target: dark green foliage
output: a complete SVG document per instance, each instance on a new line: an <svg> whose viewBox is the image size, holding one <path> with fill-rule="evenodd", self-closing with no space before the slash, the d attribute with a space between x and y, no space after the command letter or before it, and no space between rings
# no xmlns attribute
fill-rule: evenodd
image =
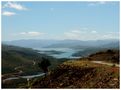
<svg viewBox="0 0 121 90"><path fill-rule="evenodd" d="M115 52L112 50L108 49L107 52L108 53L114 54Z"/></svg>
<svg viewBox="0 0 121 90"><path fill-rule="evenodd" d="M24 48L15 46L3 45L2 46L2 80L5 80L3 79L8 78L12 76L15 77L14 74L15 74L19 75L19 72L22 71L23 71L20 75L31 75L35 75L43 71L38 67L37 63L38 64L40 61L41 63L42 57L46 57L50 62L51 64L49 68L49 70L51 70L57 67L57 65L63 62L64 62L64 60L62 61L57 59L50 56L44 55L46 54L41 54L36 50L34 50L30 48ZM2 88L20 88L18 87L29 88L25 85L27 85L27 83L26 79L19 79L17 80L12 80L6 81L4 84L2 81Z"/></svg>
<svg viewBox="0 0 121 90"><path fill-rule="evenodd" d="M32 73L30 74L34 73L33 74L40 72L41 72L41 70L38 66L37 63L40 62L41 62L42 58L42 57L46 57L49 61L50 59L51 64L50 68L54 68L60 63L62 62L50 56L44 55L46 54L41 54L36 50L34 50L30 48L24 48L16 46L2 45L2 74L6 74L11 72L12 73L19 72L21 70L25 73L23 73L24 75L28 73L28 74ZM37 64L33 65L34 61ZM15 70L15 68L16 68L18 67L20 68Z"/></svg>
<svg viewBox="0 0 121 90"><path fill-rule="evenodd" d="M50 61L46 58L42 57L42 59L41 63L38 63L38 65L44 72L48 72L48 66L52 65L51 64Z"/></svg>

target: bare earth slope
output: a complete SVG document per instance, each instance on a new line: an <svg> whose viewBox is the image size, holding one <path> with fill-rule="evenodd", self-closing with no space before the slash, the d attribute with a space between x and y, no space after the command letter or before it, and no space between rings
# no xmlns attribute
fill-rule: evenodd
<svg viewBox="0 0 121 90"><path fill-rule="evenodd" d="M93 61L89 61L86 59L84 60L79 60L73 61L75 60L69 61L68 61L60 65L55 71L51 72L51 74L46 77L39 80L34 83L32 88L119 88L119 67L118 67L107 65L95 63L91 62Z"/></svg>

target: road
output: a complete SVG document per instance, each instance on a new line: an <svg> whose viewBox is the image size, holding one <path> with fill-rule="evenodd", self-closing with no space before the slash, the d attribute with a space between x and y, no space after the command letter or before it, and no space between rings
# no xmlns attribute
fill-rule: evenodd
<svg viewBox="0 0 121 90"><path fill-rule="evenodd" d="M120 65L118 64L110 63L102 61L93 61L91 62L96 63L103 64L111 66L115 65L116 67L120 67Z"/></svg>
<svg viewBox="0 0 121 90"><path fill-rule="evenodd" d="M42 73L35 75L23 76L12 77L4 79L3 82L10 80L19 79L21 78L30 79L37 77L44 76L45 74L46 73Z"/></svg>

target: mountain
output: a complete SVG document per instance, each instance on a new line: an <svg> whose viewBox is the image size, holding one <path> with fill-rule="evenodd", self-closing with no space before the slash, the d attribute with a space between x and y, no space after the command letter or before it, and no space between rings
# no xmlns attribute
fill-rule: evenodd
<svg viewBox="0 0 121 90"><path fill-rule="evenodd" d="M18 46L25 47L29 48L27 47L32 48L38 48L50 45L55 43L56 42L58 41L56 40L43 40L29 39L26 40L24 39L20 40L8 41L3 41L2 43L4 44Z"/></svg>
<svg viewBox="0 0 121 90"><path fill-rule="evenodd" d="M117 49L121 48L120 47L120 42L119 41L115 42L111 42L107 44L101 46L104 48L109 48L112 49L110 48L114 49L112 48Z"/></svg>
<svg viewBox="0 0 121 90"><path fill-rule="evenodd" d="M58 66L58 68L52 71L51 72L47 77L43 77L43 78L36 79L31 86L31 88L57 88L74 89L85 89L83 88L87 89L91 88L100 89L119 89L120 82L119 77L120 77L119 74L119 52L116 56L114 55L118 52L117 51L109 50L108 51L100 52L99 52L96 54L91 55L89 59L89 57L82 58L77 60L73 60L67 61L62 64ZM118 64L117 66L114 62L114 57L113 59L109 56L115 56L118 60ZM99 61L102 60L103 58L103 61ZM108 61L107 59L108 57Z"/></svg>
<svg viewBox="0 0 121 90"><path fill-rule="evenodd" d="M119 41L117 40L91 40L87 41L73 40L65 40L63 41L62 41L58 43L56 43L46 47L47 48L63 48L61 47L66 48L79 49L83 49L91 47L91 48L94 47L103 47L108 48L106 47L110 47L114 48L112 47L116 48L114 47L118 48L119 46Z"/></svg>
<svg viewBox="0 0 121 90"><path fill-rule="evenodd" d="M93 43L93 42L87 44L91 46L80 46L80 45L72 48L77 50L79 50L71 55L73 56L77 56L75 57L81 56L82 57L89 56L89 55L100 51L109 50L107 49L119 50L120 48L120 42L118 40L114 40L102 41L98 40L100 41L95 41L94 40L94 45L90 44Z"/></svg>
<svg viewBox="0 0 121 90"><path fill-rule="evenodd" d="M78 46L76 49L78 48L78 51L72 54L72 56L76 57L74 56L78 57L81 56L82 57L89 56L91 54L96 53L100 51L100 52L106 50L112 49L115 50L119 50L120 49L118 43L114 44L110 44L112 45L108 44L98 47L87 47L83 49L85 50L80 50Z"/></svg>
<svg viewBox="0 0 121 90"><path fill-rule="evenodd" d="M40 58L44 57L50 60L50 61L52 65L51 64L50 68L54 68L55 67L60 63L61 63L61 61L54 58L50 56L48 56L44 54L40 54L39 51L31 49L32 48L26 48L15 46L8 45L2 44L2 75L7 74L18 73L22 71L22 74L35 74L42 71L43 70L39 70L41 69L39 68L37 63L41 61L42 59Z"/></svg>
<svg viewBox="0 0 121 90"><path fill-rule="evenodd" d="M32 39L24 40L24 39L22 40L7 41L4 41L2 42L3 44L12 45L30 48L39 48L43 47L48 48L72 48L77 49L81 48L94 47L99 47L103 46L102 47L106 45L108 45L109 48L113 43L114 47L118 45L119 45L119 40L90 40L86 41L76 40L36 40Z"/></svg>

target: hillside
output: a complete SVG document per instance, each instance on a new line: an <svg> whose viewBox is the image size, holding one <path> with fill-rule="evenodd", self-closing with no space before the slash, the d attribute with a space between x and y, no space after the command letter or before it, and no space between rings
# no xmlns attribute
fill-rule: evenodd
<svg viewBox="0 0 121 90"><path fill-rule="evenodd" d="M95 62L95 58L97 55L99 59L99 53L91 56L93 56L90 61L89 57L84 58L77 60L72 60L62 63L64 64L59 65L57 69L53 71L46 77L40 78L42 79L38 79L32 84L31 88L119 88L119 66L117 66L113 63L102 60L103 63L99 63L93 62L93 58ZM100 53L100 58L102 58L102 53L108 56L109 53L110 55L109 51L105 51ZM113 54L115 54L114 52Z"/></svg>
<svg viewBox="0 0 121 90"><path fill-rule="evenodd" d="M26 48L15 46L6 45L2 45L2 88L119 88L119 50L112 50L102 51L92 54L87 57L84 57L79 59L69 60L67 61L63 59L61 60L59 60L47 55L38 53L39 52L38 50L34 50L30 48ZM40 68L37 65L38 62L40 62L42 57L45 57L49 59L52 65L49 68L49 73L47 77L42 76L40 77L32 78L30 82L30 84L28 87L27 80L24 78L19 78L17 81L16 79L10 80L4 82L4 80L8 78L15 77L31 75L35 74L35 75L41 72Z"/></svg>
<svg viewBox="0 0 121 90"><path fill-rule="evenodd" d="M72 54L72 56L78 56L76 57L80 56L83 57L88 56L95 53L100 52L101 52L112 49L113 50L118 51L119 49L118 44L114 44L116 45L113 47L109 47L112 45L106 46L106 45L99 47L89 47L83 50L80 50L77 46L78 50L77 48L78 51Z"/></svg>
<svg viewBox="0 0 121 90"><path fill-rule="evenodd" d="M39 80L34 83L32 88L119 88L119 67L114 67L106 65L96 64L92 63L88 61L76 61L72 62L67 62L59 66L57 70L53 71L47 78L42 78L44 79Z"/></svg>
<svg viewBox="0 0 121 90"><path fill-rule="evenodd" d="M105 61L113 63L115 63L119 64L119 60L120 56L119 54L120 54L119 50L113 50L109 49L105 51L102 51L89 55L88 59L90 60L97 61Z"/></svg>
<svg viewBox="0 0 121 90"><path fill-rule="evenodd" d="M37 64L39 62L40 62L42 57L45 57L49 59L51 63L52 64L50 68L54 68L55 67L60 63L61 63L60 61L50 56L44 55L46 54L41 54L36 50L34 50L30 48L26 48L15 46L6 45L2 45L2 75L16 73L22 72L21 74L25 75L26 74L35 74L42 71L40 69Z"/></svg>

